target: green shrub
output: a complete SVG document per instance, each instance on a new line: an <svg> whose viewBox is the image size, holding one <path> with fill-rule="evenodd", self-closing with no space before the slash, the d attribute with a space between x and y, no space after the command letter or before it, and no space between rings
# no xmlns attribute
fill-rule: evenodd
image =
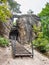
<svg viewBox="0 0 49 65"><path fill-rule="evenodd" d="M40 50L38 51L45 52L49 50L49 41L45 38L39 38L39 37L33 41L33 44L35 47L36 48Z"/></svg>
<svg viewBox="0 0 49 65"><path fill-rule="evenodd" d="M7 0L0 0L1 4L0 2L1 6L0 4L0 21L3 22L7 22L7 17L10 18L12 17L12 15L7 4Z"/></svg>
<svg viewBox="0 0 49 65"><path fill-rule="evenodd" d="M40 31L40 27L42 26L38 26L34 25L33 27L33 31L37 33L38 32Z"/></svg>
<svg viewBox="0 0 49 65"><path fill-rule="evenodd" d="M6 38L2 37L0 37L0 46L8 46L9 42Z"/></svg>
<svg viewBox="0 0 49 65"><path fill-rule="evenodd" d="M33 44L35 47L36 48L40 51L43 52L49 51L49 39L45 34L45 37L43 32L40 32L40 28L39 28L35 26L34 25L33 29L35 33L36 31L37 37L34 41L33 39Z"/></svg>
<svg viewBox="0 0 49 65"><path fill-rule="evenodd" d="M41 20L41 27L42 25L41 29L43 30L41 30L43 33L43 38L41 38L41 42L40 45L42 48L42 50L45 49L47 51L49 51L49 3L46 3L45 8L41 9L43 10L39 13L39 16ZM43 45L45 47L42 47ZM42 42L42 40L43 40L43 41Z"/></svg>

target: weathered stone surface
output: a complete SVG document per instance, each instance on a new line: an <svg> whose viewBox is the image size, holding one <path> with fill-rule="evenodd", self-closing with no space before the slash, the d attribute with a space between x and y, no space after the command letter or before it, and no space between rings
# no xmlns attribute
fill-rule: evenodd
<svg viewBox="0 0 49 65"><path fill-rule="evenodd" d="M27 44L31 43L31 42L36 36L34 32L33 31L33 25L36 24L36 26L41 26L40 19L38 16L34 15L29 15L25 14L27 15L22 15L18 16L18 19L16 21L16 26L13 26L11 31L10 34L10 39L13 35L14 36L16 37L16 41L17 40L22 44L29 43ZM16 15L15 17L17 17Z"/></svg>
<svg viewBox="0 0 49 65"><path fill-rule="evenodd" d="M8 17L7 22L0 22L0 35L5 36L3 37L9 38L9 33L11 29L12 25L12 22Z"/></svg>
<svg viewBox="0 0 49 65"><path fill-rule="evenodd" d="M34 37L34 36L33 32L32 27L35 23L37 27L38 25L39 27L40 22L40 18L35 15L23 15L19 17L17 21L18 30L19 32L18 41L22 43L22 44L26 43L30 43Z"/></svg>

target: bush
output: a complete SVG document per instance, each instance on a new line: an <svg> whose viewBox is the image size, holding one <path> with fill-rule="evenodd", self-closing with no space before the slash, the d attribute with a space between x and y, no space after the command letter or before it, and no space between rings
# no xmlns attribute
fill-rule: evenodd
<svg viewBox="0 0 49 65"><path fill-rule="evenodd" d="M33 28L34 32L36 32L37 37L34 41L33 39L33 44L35 47L36 48L40 51L43 52L49 51L49 39L45 34L45 37L43 32L40 32L40 28L39 28L35 26Z"/></svg>
<svg viewBox="0 0 49 65"><path fill-rule="evenodd" d="M2 37L0 37L0 46L8 46L9 42L6 38Z"/></svg>
<svg viewBox="0 0 49 65"><path fill-rule="evenodd" d="M49 41L45 38L38 37L38 38L33 41L33 44L35 47L36 48L40 51L43 52L45 52L49 50Z"/></svg>
<svg viewBox="0 0 49 65"><path fill-rule="evenodd" d="M12 17L12 15L7 4L7 0L0 0L0 21L3 22L7 22L7 17L10 18Z"/></svg>

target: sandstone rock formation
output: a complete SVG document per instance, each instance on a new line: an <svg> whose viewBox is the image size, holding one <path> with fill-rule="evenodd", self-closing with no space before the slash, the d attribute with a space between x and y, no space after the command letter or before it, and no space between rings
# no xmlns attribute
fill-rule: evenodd
<svg viewBox="0 0 49 65"><path fill-rule="evenodd" d="M18 41L23 44L25 43L29 43L33 40L34 36L32 28L35 23L37 27L38 26L41 25L40 22L40 18L35 15L21 15L18 19L16 23L17 23L17 25L19 33L18 37Z"/></svg>
<svg viewBox="0 0 49 65"><path fill-rule="evenodd" d="M0 22L0 35L5 37L8 38L9 38L9 33L11 29L12 25L12 20L8 18L7 17L7 22Z"/></svg>

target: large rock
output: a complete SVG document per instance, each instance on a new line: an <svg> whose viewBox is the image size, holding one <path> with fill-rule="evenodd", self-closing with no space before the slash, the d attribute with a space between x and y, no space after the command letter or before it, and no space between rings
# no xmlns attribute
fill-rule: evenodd
<svg viewBox="0 0 49 65"><path fill-rule="evenodd" d="M32 28L35 23L37 27L38 26L41 25L40 22L40 18L35 15L21 15L18 19L16 23L17 23L17 25L19 33L18 37L18 41L23 44L26 43L31 43L32 39L33 41L34 36Z"/></svg>
<svg viewBox="0 0 49 65"><path fill-rule="evenodd" d="M8 38L9 38L9 33L11 29L12 25L12 20L8 18L7 17L7 22L0 22L0 35L5 37Z"/></svg>

